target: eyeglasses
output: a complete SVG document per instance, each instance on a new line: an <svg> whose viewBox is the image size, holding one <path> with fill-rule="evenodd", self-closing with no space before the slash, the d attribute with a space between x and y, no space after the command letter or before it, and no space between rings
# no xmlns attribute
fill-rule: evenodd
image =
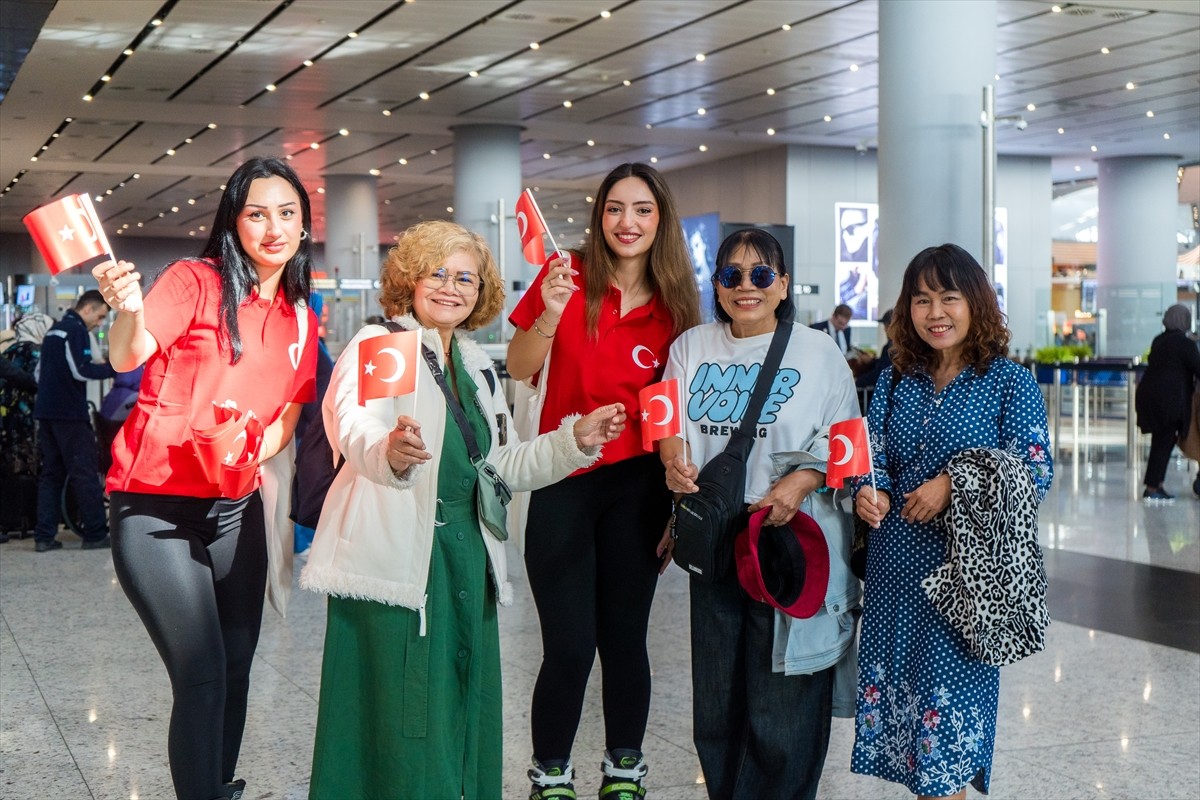
<svg viewBox="0 0 1200 800"><path fill-rule="evenodd" d="M713 278L725 289L733 289L741 286L743 275L748 273L753 286L759 289L766 289L774 283L777 274L775 270L766 265L758 265L748 270L744 270L731 266L726 266L718 269Z"/></svg>
<svg viewBox="0 0 1200 800"><path fill-rule="evenodd" d="M467 271L461 271L452 275L444 266L435 270L424 279L430 287L443 288L452 281L454 289L459 295L466 297L474 296L478 293L480 285L480 278L477 274Z"/></svg>

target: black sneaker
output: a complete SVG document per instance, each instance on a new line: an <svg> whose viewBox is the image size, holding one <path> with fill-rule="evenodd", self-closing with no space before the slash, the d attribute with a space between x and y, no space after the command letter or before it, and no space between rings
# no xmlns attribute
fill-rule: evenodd
<svg viewBox="0 0 1200 800"><path fill-rule="evenodd" d="M1161 487L1157 488L1146 487L1142 496L1144 500L1148 500L1154 502L1171 502L1175 500L1174 496L1167 493Z"/></svg>
<svg viewBox="0 0 1200 800"><path fill-rule="evenodd" d="M98 540L84 540L81 545L81 549L85 550L98 549L106 549L111 548L111 541L109 536L107 535Z"/></svg>
<svg viewBox="0 0 1200 800"><path fill-rule="evenodd" d="M576 800L577 796L573 785L574 771L570 760L553 760L543 763L534 758L532 767L527 774L532 783L528 800Z"/></svg>
<svg viewBox="0 0 1200 800"><path fill-rule="evenodd" d="M47 541L37 541L35 545L35 551L41 553L59 549L63 547L62 543L56 540L49 540Z"/></svg>
<svg viewBox="0 0 1200 800"><path fill-rule="evenodd" d="M642 783L648 771L641 752L633 749L616 748L605 752L601 768L604 776L599 792L599 799L604 800L640 800L645 797L646 791Z"/></svg>
<svg viewBox="0 0 1200 800"><path fill-rule="evenodd" d="M246 785L245 780L239 779L230 783L226 783L223 788L223 793L222 798L225 800L240 800L243 796ZM108 537L104 537L106 542Z"/></svg>

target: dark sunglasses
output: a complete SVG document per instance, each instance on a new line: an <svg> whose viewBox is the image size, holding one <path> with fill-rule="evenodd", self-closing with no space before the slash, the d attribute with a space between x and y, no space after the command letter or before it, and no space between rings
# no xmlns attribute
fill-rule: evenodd
<svg viewBox="0 0 1200 800"><path fill-rule="evenodd" d="M734 289L741 285L743 273L748 272L752 285L759 289L765 289L771 286L776 278L776 271L767 265L758 265L747 271L731 266L722 267L715 273L714 278L721 286L727 289Z"/></svg>

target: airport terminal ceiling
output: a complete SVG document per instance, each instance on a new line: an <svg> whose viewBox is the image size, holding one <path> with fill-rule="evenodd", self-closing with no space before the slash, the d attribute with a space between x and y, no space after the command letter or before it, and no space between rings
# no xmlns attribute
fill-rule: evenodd
<svg viewBox="0 0 1200 800"><path fill-rule="evenodd" d="M668 171L788 143L874 149L878 108L878 0L398 0L126 0L122 2L3 0L0 76L0 232L21 231L20 217L49 198L85 191L100 199L105 227L121 236L195 237L213 216L223 179L249 154L287 154L310 188L320 237L326 174L377 173L381 231L398 231L422 217L445 217L453 201L454 124L519 123L523 181L535 187L554 233L564 242L579 240L587 219L587 194L614 163L642 159ZM1192 0L1103 0L1077 4L997 0L997 112L1028 123L997 128L998 153L1050 156L1057 182L1093 177L1098 156L1169 154L1200 162L1200 4Z"/></svg>

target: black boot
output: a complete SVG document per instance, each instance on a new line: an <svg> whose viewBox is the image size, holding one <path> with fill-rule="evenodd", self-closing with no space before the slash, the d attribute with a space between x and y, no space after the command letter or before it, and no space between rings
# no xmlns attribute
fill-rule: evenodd
<svg viewBox="0 0 1200 800"><path fill-rule="evenodd" d="M648 771L640 750L616 748L605 753L601 768L604 776L599 793L600 800L639 800L645 797L646 792L642 782Z"/></svg>

